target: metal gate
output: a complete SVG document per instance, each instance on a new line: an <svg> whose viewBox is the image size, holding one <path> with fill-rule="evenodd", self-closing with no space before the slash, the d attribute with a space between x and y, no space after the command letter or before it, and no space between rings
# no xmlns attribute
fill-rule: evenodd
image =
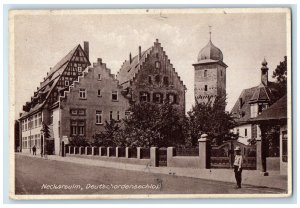
<svg viewBox="0 0 300 208"><path fill-rule="evenodd" d="M237 141L229 141L219 146L211 146L210 151L210 167L213 168L233 168L234 158L235 157L234 152L234 148L238 145L241 149L241 153L243 157L243 168L246 169L256 169L256 146L246 145L241 143Z"/></svg>
<svg viewBox="0 0 300 208"><path fill-rule="evenodd" d="M159 167L166 166L167 166L167 148L159 148L158 151L158 165Z"/></svg>

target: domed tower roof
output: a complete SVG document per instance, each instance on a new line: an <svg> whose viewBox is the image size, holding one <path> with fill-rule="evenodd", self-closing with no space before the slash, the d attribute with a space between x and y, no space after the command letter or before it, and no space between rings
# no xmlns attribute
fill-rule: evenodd
<svg viewBox="0 0 300 208"><path fill-rule="evenodd" d="M223 61L223 55L222 51L218 48L209 40L208 44L202 49L201 50L198 55L198 62L200 62L204 60L208 60Z"/></svg>

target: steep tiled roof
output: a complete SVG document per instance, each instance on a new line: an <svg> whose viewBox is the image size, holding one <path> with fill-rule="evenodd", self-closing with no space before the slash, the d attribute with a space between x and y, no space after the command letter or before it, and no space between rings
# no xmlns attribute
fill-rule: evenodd
<svg viewBox="0 0 300 208"><path fill-rule="evenodd" d="M276 100L277 87L276 83L272 82L268 82L268 86L264 86L263 84L258 85L258 86L246 89L244 89L240 95L231 111L232 114L235 118L236 122L240 123L244 123L249 121L251 113L250 110L250 104L257 101L263 101L268 102L271 104L275 102ZM240 98L242 102L242 103L241 107L240 105Z"/></svg>
<svg viewBox="0 0 300 208"><path fill-rule="evenodd" d="M258 117L251 119L253 121L261 121L276 120L287 119L287 95L285 95L276 102L270 107L262 112Z"/></svg>
<svg viewBox="0 0 300 208"><path fill-rule="evenodd" d="M149 48L141 53L141 57L139 61L139 58L137 54L134 58L133 56L132 60L130 64L130 60L126 60L123 64L117 76L120 84L123 85L127 85L127 81L128 82L133 79L135 75L138 71L139 70L139 66L145 61L147 54L150 54L152 47Z"/></svg>
<svg viewBox="0 0 300 208"><path fill-rule="evenodd" d="M44 101L40 104L37 104L27 112L23 112L21 118L25 117L37 111L41 108L42 108L45 103L50 95L52 91L55 87L59 79L67 67L72 58L77 50L78 49L82 49L79 43L76 47L75 47L65 56L52 68L45 78L43 82L40 83L40 87L38 89L34 94L36 95L41 94L46 94Z"/></svg>

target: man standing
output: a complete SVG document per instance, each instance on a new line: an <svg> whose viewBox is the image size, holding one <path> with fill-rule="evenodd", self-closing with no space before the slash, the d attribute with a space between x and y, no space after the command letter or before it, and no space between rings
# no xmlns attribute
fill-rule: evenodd
<svg viewBox="0 0 300 208"><path fill-rule="evenodd" d="M241 150L239 146L238 146L233 150L235 150L235 154L234 167L235 176L237 185L236 187L237 189L241 188L242 174L242 168L243 158L241 154Z"/></svg>
<svg viewBox="0 0 300 208"><path fill-rule="evenodd" d="M36 148L35 144L32 148L33 154L34 155L36 155Z"/></svg>

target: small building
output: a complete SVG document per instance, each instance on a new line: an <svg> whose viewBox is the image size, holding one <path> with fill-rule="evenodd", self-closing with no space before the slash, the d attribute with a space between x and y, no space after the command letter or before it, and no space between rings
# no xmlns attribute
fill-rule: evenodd
<svg viewBox="0 0 300 208"><path fill-rule="evenodd" d="M261 131L261 138L257 138L257 168L264 172L272 170L280 170L280 174L287 175L288 163L288 154L289 156L288 147L288 140L288 136L287 113L287 95L285 95L276 102L269 108L265 110L259 115L255 118L250 121L258 125ZM276 127L280 131L275 134L276 138L269 139L269 136L272 131L272 127ZM279 150L279 155L275 157L272 153L277 146ZM279 142L274 144L274 140L280 141Z"/></svg>
<svg viewBox="0 0 300 208"><path fill-rule="evenodd" d="M153 46L142 52L141 46L139 46L138 55L132 57L131 52L129 55L129 59L124 62L117 75L120 84L123 88L123 93L132 103L147 102L151 102L161 104L164 102L168 102L174 104L183 114L185 111L185 96L186 88L167 56L161 45L157 39Z"/></svg>
<svg viewBox="0 0 300 208"><path fill-rule="evenodd" d="M234 107L232 108L231 113L235 119L237 125L234 129L234 133L238 134L239 136L238 140L243 143L247 144L249 140L255 140L260 134L259 130L256 124L251 123L250 120L258 116L266 109L279 99L278 86L276 83L268 81L268 69L266 60L264 59L262 63L261 72L261 80L260 84L252 88L244 89L235 103Z"/></svg>
<svg viewBox="0 0 300 208"><path fill-rule="evenodd" d="M94 135L103 130L103 126L104 122L114 119L119 120L125 117L126 110L129 106L129 102L122 94L122 88L106 66L100 58L90 68L89 55L89 47L88 42L84 42L84 50L79 44L53 67L38 87L30 101L23 106L24 111L19 119L21 123L21 147L23 152L30 152L34 144L39 152L45 147L44 142L46 140L47 147L53 146L53 149L48 150L47 154L61 154L61 142L66 138L82 137L91 142ZM50 138L44 138L43 139L42 123L46 124L49 128Z"/></svg>

